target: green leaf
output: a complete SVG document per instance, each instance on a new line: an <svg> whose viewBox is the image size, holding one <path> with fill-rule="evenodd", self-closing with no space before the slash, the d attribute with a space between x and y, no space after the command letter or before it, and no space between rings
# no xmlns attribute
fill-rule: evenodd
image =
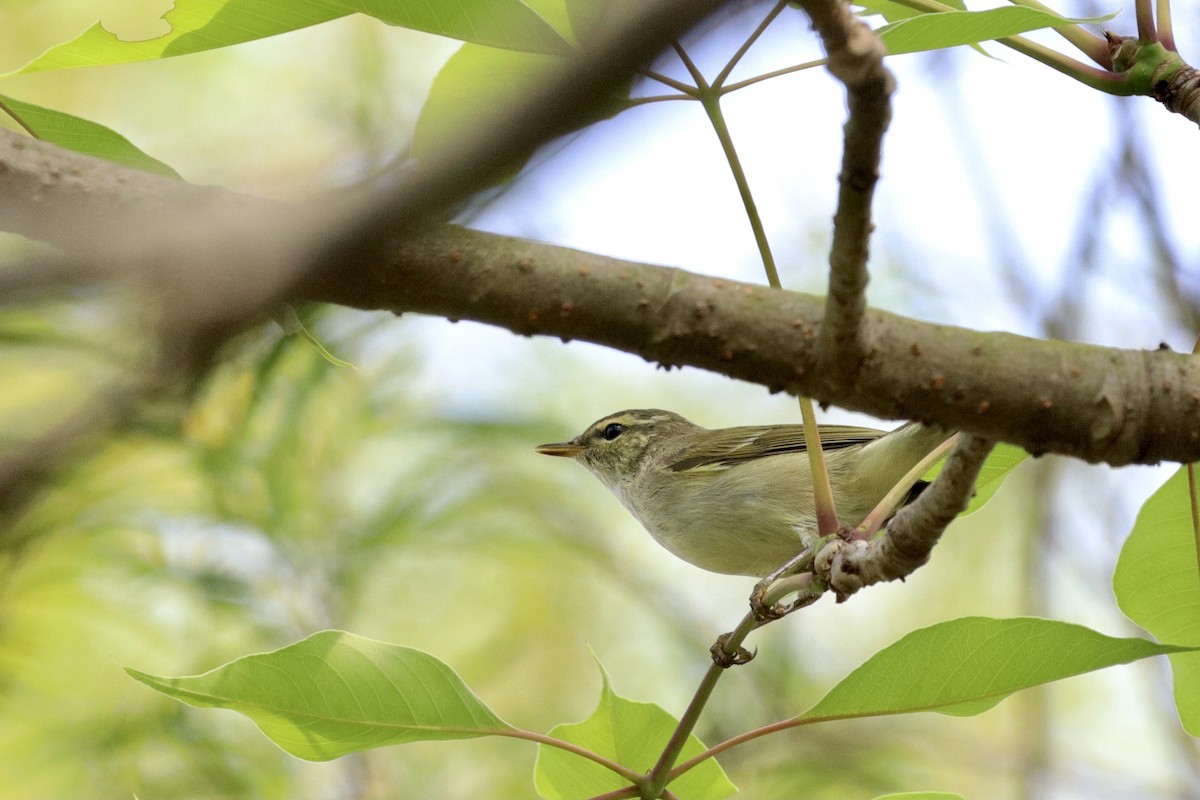
<svg viewBox="0 0 1200 800"><path fill-rule="evenodd" d="M522 0L376 0L345 0L345 5L390 24L493 47L532 53L565 54L571 51L571 45L546 21Z"/></svg>
<svg viewBox="0 0 1200 800"><path fill-rule="evenodd" d="M967 507L960 516L971 514L984 505L999 489L1008 473L1029 456L1022 448L1000 442L995 446L982 466L976 481L975 492ZM941 470L945 463L943 459L921 477L924 481L932 480Z"/></svg>
<svg viewBox="0 0 1200 800"><path fill-rule="evenodd" d="M1028 454L1021 448L1004 443L999 443L992 450L982 467L976 482L975 493L963 515L972 513L986 503L997 491L1010 471L1027 458Z"/></svg>
<svg viewBox="0 0 1200 800"><path fill-rule="evenodd" d="M173 9L161 17L170 25L170 31L163 36L137 41L123 41L97 23L73 40L53 47L12 74L21 74L75 67L94 66L157 59L214 49L273 36L345 16L354 10L339 0L292 0L284 4L273 0L176 0Z"/></svg>
<svg viewBox="0 0 1200 800"><path fill-rule="evenodd" d="M76 67L105 65L170 57L219 48L273 36L333 20L358 11L392 24L453 38L510 49L549 53L566 53L571 47L545 20L519 0L292 0L176 0L174 8L162 17L171 28L164 36L138 41L123 41L96 23L77 38L54 47L10 75Z"/></svg>
<svg viewBox="0 0 1200 800"><path fill-rule="evenodd" d="M553 56L508 51L466 43L444 65L435 79L417 122L411 148L412 157L418 160L435 159L441 154L455 152L455 143L465 135L475 132L502 108L510 108L524 97L529 88L562 68L564 60ZM614 115L628 106L628 91L614 97L612 103L601 105L588 117L579 121L581 127Z"/></svg>
<svg viewBox="0 0 1200 800"><path fill-rule="evenodd" d="M860 7L864 16L879 14L888 22L893 22L931 12L925 12L902 5L894 0L854 0L853 5ZM964 0L943 0L943 4L961 10L965 10Z"/></svg>
<svg viewBox="0 0 1200 800"><path fill-rule="evenodd" d="M558 725L548 735L580 746L640 773L646 772L653 767L679 721L658 705L631 701L612 692L608 676L601 667L603 684L599 704L591 716L581 723ZM573 800L616 790L629 785L628 781L597 763L561 749L540 744L535 770L535 785L540 796L549 800ZM715 759L708 759L672 782L668 788L682 800L720 800L737 792ZM683 748L681 761L696 756L707 748L693 734Z"/></svg>
<svg viewBox="0 0 1200 800"><path fill-rule="evenodd" d="M180 178L179 174L169 166L145 153L120 134L100 124L62 112L27 103L5 95L0 95L0 107L37 138L81 153L167 177Z"/></svg>
<svg viewBox="0 0 1200 800"><path fill-rule="evenodd" d="M448 59L436 76L415 127L411 149L411 156L419 161L437 158L439 154L453 151L454 142L472 131L500 108L509 106L523 96L529 86L562 67L561 59L551 56L509 51L466 43Z"/></svg>
<svg viewBox="0 0 1200 800"><path fill-rule="evenodd" d="M873 800L963 800L962 796L954 793L938 792L919 792L910 792L894 793L880 796Z"/></svg>
<svg viewBox="0 0 1200 800"><path fill-rule="evenodd" d="M1132 532L1122 548L1114 574L1113 587L1120 608L1129 618L1159 639L1190 645L1200 645L1200 571L1197 567L1197 546L1192 529L1186 468L1181 468L1142 506ZM1200 736L1200 654L1171 655L1176 706L1184 728L1193 736Z"/></svg>
<svg viewBox="0 0 1200 800"><path fill-rule="evenodd" d="M281 650L245 656L197 677L162 678L126 668L130 676L175 699L194 706L233 709L252 719L269 739L291 755L320 762L370 748L417 741L459 739L498 734L512 728L484 705L446 664L423 652L331 630L319 632Z"/></svg>
<svg viewBox="0 0 1200 800"><path fill-rule="evenodd" d="M1089 18L1066 18L1033 8L1014 6L1007 6L983 11L953 11L921 14L896 21L880 28L877 32L883 40L890 55L940 49L997 39L1045 28L1080 23L1096 23L1111 19L1115 14Z"/></svg>
<svg viewBox="0 0 1200 800"><path fill-rule="evenodd" d="M1195 648L1163 645L1139 638L1116 639L1075 624L1035 618L998 619L967 616L914 631L870 658L833 688L817 705L795 719L816 721L932 711L961 716L974 715L991 708L1013 692L1079 674L1156 655L1181 652Z"/></svg>

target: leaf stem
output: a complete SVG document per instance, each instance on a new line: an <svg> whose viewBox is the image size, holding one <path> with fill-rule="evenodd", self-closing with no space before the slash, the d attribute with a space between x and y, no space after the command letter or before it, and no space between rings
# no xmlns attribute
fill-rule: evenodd
<svg viewBox="0 0 1200 800"><path fill-rule="evenodd" d="M1089 87L1112 95L1125 96L1134 94L1134 89L1127 76L1091 66L1021 36L1013 36L997 40L1002 44L1040 62Z"/></svg>
<svg viewBox="0 0 1200 800"><path fill-rule="evenodd" d="M731 84L721 87L720 91L723 95L731 93L766 80L796 72L826 65L828 59L822 58L766 73Z"/></svg>
<svg viewBox="0 0 1200 800"><path fill-rule="evenodd" d="M673 781L702 762L736 746L770 734L817 721L815 720L790 718L753 729L737 735L718 744L690 759L680 764L671 771L670 777Z"/></svg>
<svg viewBox="0 0 1200 800"><path fill-rule="evenodd" d="M635 784L642 782L646 777L633 770L581 746L551 736L517 728L505 728L488 732L494 735L531 741L541 744L558 748L582 757L608 769Z"/></svg>
<svg viewBox="0 0 1200 800"><path fill-rule="evenodd" d="M712 88L719 90L738 63L787 5L787 0L779 0L759 25L748 37L730 59L712 83Z"/></svg>
<svg viewBox="0 0 1200 800"><path fill-rule="evenodd" d="M648 78L663 84L679 91L690 97L696 97L697 93L696 88L687 84L651 70L646 70L643 74Z"/></svg>
<svg viewBox="0 0 1200 800"><path fill-rule="evenodd" d="M702 97L703 93L711 88L702 73L683 47L679 41L674 41L673 47L682 62L692 77L696 85L694 88L697 97Z"/></svg>
<svg viewBox="0 0 1200 800"><path fill-rule="evenodd" d="M1158 0L1157 7L1157 15L1159 42L1167 49L1173 52L1177 52L1173 32L1170 0Z"/></svg>
<svg viewBox="0 0 1200 800"><path fill-rule="evenodd" d="M1106 41L1102 38L1091 33L1077 24L1072 23L1053 27L1053 30L1073 45L1081 52L1096 63L1105 68L1112 68L1111 59ZM1036 0L1008 0L1014 5L1035 9L1056 16L1061 16L1056 10Z"/></svg>
<svg viewBox="0 0 1200 800"><path fill-rule="evenodd" d="M1154 17L1153 0L1135 0L1135 10L1138 33L1138 38L1141 43L1148 44L1158 41Z"/></svg>
<svg viewBox="0 0 1200 800"><path fill-rule="evenodd" d="M720 143L743 203L769 283L774 289L782 288L776 265L764 227L746 175L737 153L736 149L720 106L720 95L711 91L706 85L701 93L700 100Z"/></svg>
<svg viewBox="0 0 1200 800"><path fill-rule="evenodd" d="M686 94L679 94L675 95L659 95L635 98L630 98L628 102L629 108L652 103L683 100L694 100L694 97Z"/></svg>
<svg viewBox="0 0 1200 800"><path fill-rule="evenodd" d="M6 114L29 135L35 139L41 140L42 137L37 134L34 129L29 126L21 116L17 113L6 103L0 100L0 110Z"/></svg>
<svg viewBox="0 0 1200 800"><path fill-rule="evenodd" d="M811 398L799 397L799 402L804 428L811 475L818 535L823 537L834 534L840 528L833 496L819 431Z"/></svg>
<svg viewBox="0 0 1200 800"><path fill-rule="evenodd" d="M1067 75L1092 88L1114 95L1130 95L1132 90L1122 90L1128 83L1120 76L1091 66L1020 36L999 38L996 41ZM894 0L900 5L926 13L953 12L959 10L935 0ZM1104 57L1097 53L1093 55L1089 46L1081 49L1100 64L1107 66Z"/></svg>

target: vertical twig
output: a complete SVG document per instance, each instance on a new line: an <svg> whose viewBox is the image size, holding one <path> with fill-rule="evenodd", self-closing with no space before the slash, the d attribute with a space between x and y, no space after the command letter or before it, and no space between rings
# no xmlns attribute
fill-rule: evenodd
<svg viewBox="0 0 1200 800"><path fill-rule="evenodd" d="M806 11L828 54L830 72L846 87L849 115L844 127L844 146L831 250L829 290L818 342L818 362L827 381L844 385L852 379L867 349L868 334L864 321L869 236L872 230L871 203L878 178L883 137L891 117L890 97L895 83L882 61L887 52L878 37L839 0L801 0L801 7Z"/></svg>

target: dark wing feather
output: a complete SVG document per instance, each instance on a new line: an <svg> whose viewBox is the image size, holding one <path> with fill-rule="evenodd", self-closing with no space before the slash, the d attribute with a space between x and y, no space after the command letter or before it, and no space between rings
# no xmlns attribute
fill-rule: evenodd
<svg viewBox="0 0 1200 800"><path fill-rule="evenodd" d="M673 471L679 472L707 466L725 467L767 456L807 452L807 444L802 425L782 425L778 426L749 426L710 431L702 444L684 448L673 456L677 459L668 466ZM820 426L821 444L826 451L840 449L867 443L881 437L888 432L869 428L841 426Z"/></svg>

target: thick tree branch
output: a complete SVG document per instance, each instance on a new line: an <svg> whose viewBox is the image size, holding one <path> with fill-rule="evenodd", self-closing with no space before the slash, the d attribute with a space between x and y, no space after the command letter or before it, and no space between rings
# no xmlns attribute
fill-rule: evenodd
<svg viewBox="0 0 1200 800"><path fill-rule="evenodd" d="M865 325L865 292L868 280L869 237L872 231L871 204L879 173L883 138L891 118L890 96L894 90L894 79L882 62L887 52L880 40L841 0L802 0L801 5L810 17L828 55L828 71L846 86L849 115L844 127L844 143L830 260L830 279L824 322L820 334L819 361L824 378L845 386L851 383L864 362L871 336Z"/></svg>
<svg viewBox="0 0 1200 800"><path fill-rule="evenodd" d="M1036 454L1051 451L1116 465L1195 460L1200 454L1200 359L1168 351L1132 351L925 323L872 309L865 314L874 339L854 386L830 391L817 366L815 344L824 308L824 298L605 257L536 242L446 226L425 235L368 253L351 269L318 277L300 288L299 297L362 308L417 312L498 325L520 334L585 340L633 353L668 367L693 366L882 417L919 419L1017 444Z"/></svg>
<svg viewBox="0 0 1200 800"><path fill-rule="evenodd" d="M547 244L443 226L408 242L398 237L308 281L290 297L340 303L359 308L419 312L490 323L525 335L540 334L598 342L671 366L690 365L887 418L917 418L1019 445L1035 453L1051 451L1114 464L1196 460L1200 455L1200 378L1195 357L1164 351L1129 351L932 325L877 311L865 312L874 339L856 385L830 392L818 370L814 344L823 315L824 299L604 257ZM128 234L128 219L146 219L146 212L130 198L143 198L147 206L197 207L227 192L188 185L101 162L0 130L0 226L71 247L77 229L63 223L62 204L69 204L81 220L103 219ZM238 285L260 278L202 263L194 271L174 271L194 283L188 294L197 298L226 298L236 306ZM43 257L19 271L13 264L0 271L0 297L30 283L41 284L59 263ZM240 196L231 201L236 209L255 208L257 215L296 219L295 209ZM32 191L40 213L30 213L9 193L15 183L18 192ZM43 168L53 186L38 195L31 182ZM104 216L119 201L129 205L119 214Z"/></svg>

